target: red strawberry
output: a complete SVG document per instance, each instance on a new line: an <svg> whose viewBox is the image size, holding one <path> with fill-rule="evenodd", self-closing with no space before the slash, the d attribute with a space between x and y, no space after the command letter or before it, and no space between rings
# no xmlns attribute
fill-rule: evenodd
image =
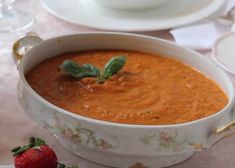
<svg viewBox="0 0 235 168"><path fill-rule="evenodd" d="M77 166L67 167L63 164L57 162L57 157L54 151L49 147L48 147L44 141L38 138L31 137L30 140L29 144L25 146L20 146L12 150L13 154L14 152L15 160L15 167L18 168L57 168L57 166L60 168L78 168Z"/></svg>
<svg viewBox="0 0 235 168"><path fill-rule="evenodd" d="M28 145L22 147L18 147L12 150L13 153L14 151L15 161L15 167L18 168L57 168L57 157L54 151L46 145L44 141L38 138L33 138L32 136Z"/></svg>

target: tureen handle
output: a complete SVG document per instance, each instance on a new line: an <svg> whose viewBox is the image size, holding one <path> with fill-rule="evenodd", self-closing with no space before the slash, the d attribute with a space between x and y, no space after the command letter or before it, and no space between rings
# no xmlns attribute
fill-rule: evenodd
<svg viewBox="0 0 235 168"><path fill-rule="evenodd" d="M220 127L216 128L213 133L217 138L216 142L215 142L211 145L214 145L224 139L229 137L233 135L235 135L235 133L234 129L231 129L235 127L235 120L234 120L225 125ZM232 113L235 113L235 108L234 106Z"/></svg>
<svg viewBox="0 0 235 168"><path fill-rule="evenodd" d="M30 32L26 34L26 36L18 40L13 44L12 50L13 54L12 52L13 59L17 65L21 62L20 61L23 57L30 49L36 45L37 45L43 41L44 41L43 39L39 37L37 33L33 32Z"/></svg>
<svg viewBox="0 0 235 168"><path fill-rule="evenodd" d="M226 124L226 125L216 129L215 132L217 135L220 135L225 132L229 130L234 126L235 126L235 120L233 121L228 124Z"/></svg>

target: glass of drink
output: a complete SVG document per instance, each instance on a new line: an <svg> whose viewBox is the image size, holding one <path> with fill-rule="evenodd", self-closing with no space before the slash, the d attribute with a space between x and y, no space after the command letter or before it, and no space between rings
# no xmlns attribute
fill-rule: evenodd
<svg viewBox="0 0 235 168"><path fill-rule="evenodd" d="M26 10L28 8L21 9L21 8L19 9L12 6L12 4L14 0L0 0L0 32L15 32L20 31L27 28L33 24L33 17L31 13ZM17 2L20 3L22 2Z"/></svg>

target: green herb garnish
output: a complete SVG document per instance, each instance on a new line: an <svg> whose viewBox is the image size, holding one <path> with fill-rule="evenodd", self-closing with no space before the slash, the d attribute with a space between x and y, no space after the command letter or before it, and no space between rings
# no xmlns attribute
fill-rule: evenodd
<svg viewBox="0 0 235 168"><path fill-rule="evenodd" d="M118 57L113 57L107 62L102 70L100 70L96 67L90 64L86 64L82 65L82 66L73 61L69 60L65 60L60 66L60 70L61 68L62 70L70 75L79 79L90 77L94 77L97 78L97 83L101 83L108 79L112 76L117 73L122 69L125 64L126 60L126 57L122 56L116 56Z"/></svg>
<svg viewBox="0 0 235 168"><path fill-rule="evenodd" d="M85 64L82 66L73 61L69 60L65 60L60 67L60 69L61 69L67 73L73 76L74 77L81 79L81 78L90 77L98 77L100 73L99 69L94 66L90 64Z"/></svg>
<svg viewBox="0 0 235 168"><path fill-rule="evenodd" d="M121 56L119 57L114 57L109 60L105 65L103 71L101 71L101 74L98 80L96 81L99 83L100 83L108 79L113 75L120 71L123 67L124 66L126 61L126 57Z"/></svg>

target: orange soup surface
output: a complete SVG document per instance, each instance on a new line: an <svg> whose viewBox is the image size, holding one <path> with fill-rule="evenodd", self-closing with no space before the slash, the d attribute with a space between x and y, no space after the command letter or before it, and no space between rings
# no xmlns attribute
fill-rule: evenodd
<svg viewBox="0 0 235 168"><path fill-rule="evenodd" d="M202 74L190 67L176 60L164 57L160 55L154 55L140 52L117 50L99 50L95 51L87 51L60 55L49 59L42 62L29 71L26 75L26 79L34 90L40 95L53 104L70 112L91 118L119 123L151 125L174 124L187 122L202 118L213 114L221 110L228 103L228 99L222 90L211 80ZM59 70L59 67L65 59L73 60L82 65L86 63L93 64L101 69L111 57L124 54L127 58L127 62L122 70L103 83L96 83L96 79L92 78L86 78L79 80Z"/></svg>

